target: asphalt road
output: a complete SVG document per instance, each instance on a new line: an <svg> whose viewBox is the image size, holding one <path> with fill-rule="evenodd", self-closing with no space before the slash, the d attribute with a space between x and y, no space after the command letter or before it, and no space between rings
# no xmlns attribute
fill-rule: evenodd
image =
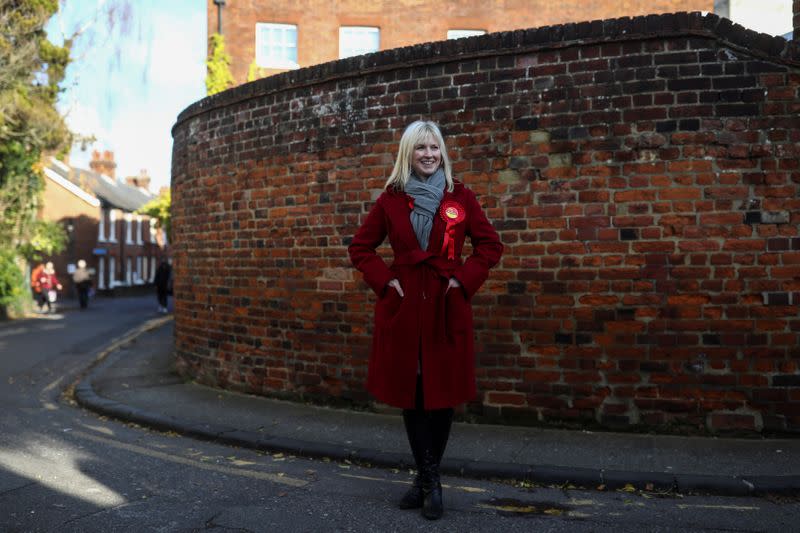
<svg viewBox="0 0 800 533"><path fill-rule="evenodd" d="M320 460L309 460L282 454L266 454L194 440L110 420L78 408L63 392L107 344L155 315L154 297L94 301L88 312L69 311L61 315L0 324L0 532L174 532L459 531L633 531L799 531L800 502L793 497L732 498L668 493L583 490L567 487L527 486L445 477L445 518L429 523L415 511L399 511L394 504L411 480L409 473Z"/></svg>

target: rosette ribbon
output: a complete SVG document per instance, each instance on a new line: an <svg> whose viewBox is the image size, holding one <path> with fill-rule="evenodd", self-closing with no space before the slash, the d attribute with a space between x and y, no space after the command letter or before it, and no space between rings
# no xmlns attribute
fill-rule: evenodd
<svg viewBox="0 0 800 533"><path fill-rule="evenodd" d="M455 260L455 226L465 220L466 215L465 210L458 202L450 200L441 203L439 214L446 224L443 241L443 246L440 255L446 255L449 260Z"/></svg>

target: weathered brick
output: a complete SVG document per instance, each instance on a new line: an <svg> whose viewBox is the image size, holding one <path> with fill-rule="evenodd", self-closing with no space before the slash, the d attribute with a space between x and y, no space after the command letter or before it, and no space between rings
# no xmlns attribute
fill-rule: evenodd
<svg viewBox="0 0 800 533"><path fill-rule="evenodd" d="M364 404L374 297L348 264L345 247L380 193L392 164L401 129L412 120L428 117L441 123L456 176L473 189L506 247L505 255L473 300L479 399L465 409L476 417L486 412L613 423L690 421L710 429L800 429L798 368L800 249L798 124L800 76L795 55L771 56L770 44L741 29L724 29L718 17L691 15L692 29L678 17L655 17L533 30L414 47L278 74L193 105L180 116L174 130L173 196L176 268L176 350L180 371L205 383L258 393ZM724 56L730 42L737 44L735 62ZM378 253L390 261L386 245ZM191 290L206 283L209 291Z"/></svg>

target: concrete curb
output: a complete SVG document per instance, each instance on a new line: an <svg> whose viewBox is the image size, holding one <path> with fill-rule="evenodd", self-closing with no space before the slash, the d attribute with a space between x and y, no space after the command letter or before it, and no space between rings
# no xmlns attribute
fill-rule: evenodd
<svg viewBox="0 0 800 533"><path fill-rule="evenodd" d="M325 458L379 467L404 469L413 467L412 455L321 442L296 439L243 430L228 426L191 422L137 408L100 396L95 392L92 383L112 360L108 358L111 353L143 333L161 326L170 321L170 316L149 321L128 333L102 350L93 364L74 389L74 396L78 404L92 411L127 422L131 422L162 431L171 431L188 437L271 453L281 452L309 458ZM604 487L611 490L629 487L633 490L691 492L711 493L728 496L745 496L769 493L800 493L800 475L774 476L726 476L634 471L622 471L564 466L515 464L445 457L440 470L445 474L472 478L510 480L590 488Z"/></svg>

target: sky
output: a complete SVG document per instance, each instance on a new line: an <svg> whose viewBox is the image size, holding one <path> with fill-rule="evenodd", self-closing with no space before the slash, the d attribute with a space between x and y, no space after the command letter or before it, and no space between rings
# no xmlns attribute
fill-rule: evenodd
<svg viewBox="0 0 800 533"><path fill-rule="evenodd" d="M144 168L151 177L151 190L156 193L160 187L169 186L172 143L171 129L179 113L189 105L205 96L206 2L201 0L127 0L132 9L127 31L119 25L110 28L103 14L76 43L73 61L68 67L58 107L66 116L67 124L74 133L96 136L97 141L84 152L76 145L70 155L70 165L87 169L92 149L113 151L117 165L116 177L135 176ZM62 0L60 11L46 27L50 40L58 43L110 6L122 4L120 0Z"/></svg>
<svg viewBox="0 0 800 533"><path fill-rule="evenodd" d="M70 155L70 164L87 169L92 149L111 150L115 153L118 177L137 175L145 168L151 177L151 189L156 193L160 187L169 185L172 143L171 128L181 110L205 96L205 62L207 31L205 0L61 0L61 11L47 25L48 36L56 43L110 6L129 4L132 14L128 31L111 28L101 16L76 43L74 60L68 68L59 105L72 132L96 136L97 142L84 152L75 147ZM730 18L750 28L774 34L781 34L791 30L791 0L730 0Z"/></svg>

